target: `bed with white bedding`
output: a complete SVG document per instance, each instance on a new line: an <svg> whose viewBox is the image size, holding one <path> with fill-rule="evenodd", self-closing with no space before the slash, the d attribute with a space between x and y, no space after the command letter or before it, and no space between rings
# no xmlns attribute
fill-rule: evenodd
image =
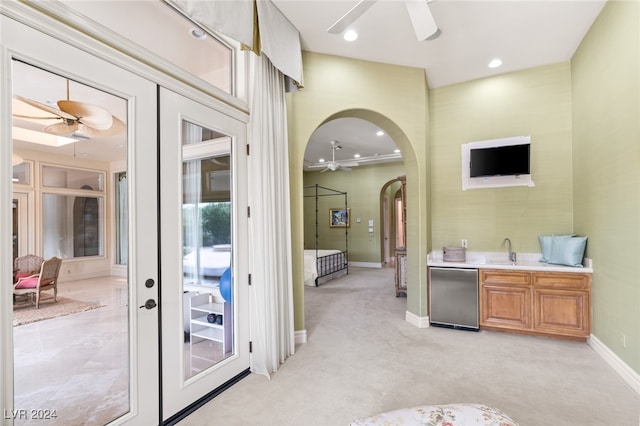
<svg viewBox="0 0 640 426"><path fill-rule="evenodd" d="M348 266L346 252L339 250L320 250L311 249L309 250L304 250L304 284L310 286L316 286L321 283L348 273Z"/></svg>
<svg viewBox="0 0 640 426"><path fill-rule="evenodd" d="M344 210L349 211L347 193L339 190L328 188L316 184L309 186L305 186L305 198L313 198L315 201L315 240L314 244L304 245L310 248L304 249L304 284L310 286L317 286L330 280L348 273L348 219L346 225L338 226L328 222L329 228L333 228L340 227L344 228L344 244L340 243L336 238L331 238L332 244L335 242L337 247L344 247L344 249L320 249L319 237L321 232L326 233L325 225L321 224L318 216L319 206L319 198L328 197L332 198L337 197L343 202ZM335 235L335 229L332 234Z"/></svg>

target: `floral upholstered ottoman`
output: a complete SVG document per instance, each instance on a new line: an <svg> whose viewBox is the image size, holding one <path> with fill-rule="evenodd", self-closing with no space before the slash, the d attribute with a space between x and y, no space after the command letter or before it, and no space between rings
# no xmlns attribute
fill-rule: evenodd
<svg viewBox="0 0 640 426"><path fill-rule="evenodd" d="M516 422L500 410L481 404L462 403L456 404L421 406L395 410L352 421L351 426L401 426L417 425L434 426L519 426Z"/></svg>

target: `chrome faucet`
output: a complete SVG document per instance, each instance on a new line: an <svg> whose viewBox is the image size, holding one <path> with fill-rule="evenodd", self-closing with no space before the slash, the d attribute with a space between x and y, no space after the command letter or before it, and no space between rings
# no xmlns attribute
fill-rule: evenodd
<svg viewBox="0 0 640 426"><path fill-rule="evenodd" d="M510 239L509 238L505 238L502 243L502 247L505 247L505 243L508 243L508 246L509 260L514 263L516 262L516 254L512 249L512 244Z"/></svg>

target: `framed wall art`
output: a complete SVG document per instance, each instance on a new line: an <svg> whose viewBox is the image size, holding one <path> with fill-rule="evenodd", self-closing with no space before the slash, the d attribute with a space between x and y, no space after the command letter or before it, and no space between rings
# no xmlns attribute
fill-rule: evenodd
<svg viewBox="0 0 640 426"><path fill-rule="evenodd" d="M350 208L344 209L346 208L329 208L330 218L330 228L343 227L350 227Z"/></svg>

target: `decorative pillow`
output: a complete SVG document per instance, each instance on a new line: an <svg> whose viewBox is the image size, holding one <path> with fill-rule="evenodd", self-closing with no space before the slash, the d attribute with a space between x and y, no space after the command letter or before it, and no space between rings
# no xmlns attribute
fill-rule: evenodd
<svg viewBox="0 0 640 426"><path fill-rule="evenodd" d="M503 412L497 409L481 404L462 403L458 404L423 406L395 410L350 422L352 426L364 426L417 425L440 426L444 425L461 426L517 426L517 423Z"/></svg>
<svg viewBox="0 0 640 426"><path fill-rule="evenodd" d="M571 238L576 234L571 234L569 235L564 235L556 236L552 235L544 236L538 236L539 240L542 254L541 262L547 263L551 257L552 245L553 239L556 238L562 239L567 238Z"/></svg>
<svg viewBox="0 0 640 426"><path fill-rule="evenodd" d="M571 237L569 238L553 237L552 240L551 254L548 263L579 267L583 267L582 263L587 240L587 236L583 237Z"/></svg>
<svg viewBox="0 0 640 426"><path fill-rule="evenodd" d="M25 278L30 276L34 274L32 274L27 272L19 272L15 274L16 281L21 278Z"/></svg>
<svg viewBox="0 0 640 426"><path fill-rule="evenodd" d="M21 279L15 288L17 289L26 288L37 288L38 278L37 276L32 278Z"/></svg>

